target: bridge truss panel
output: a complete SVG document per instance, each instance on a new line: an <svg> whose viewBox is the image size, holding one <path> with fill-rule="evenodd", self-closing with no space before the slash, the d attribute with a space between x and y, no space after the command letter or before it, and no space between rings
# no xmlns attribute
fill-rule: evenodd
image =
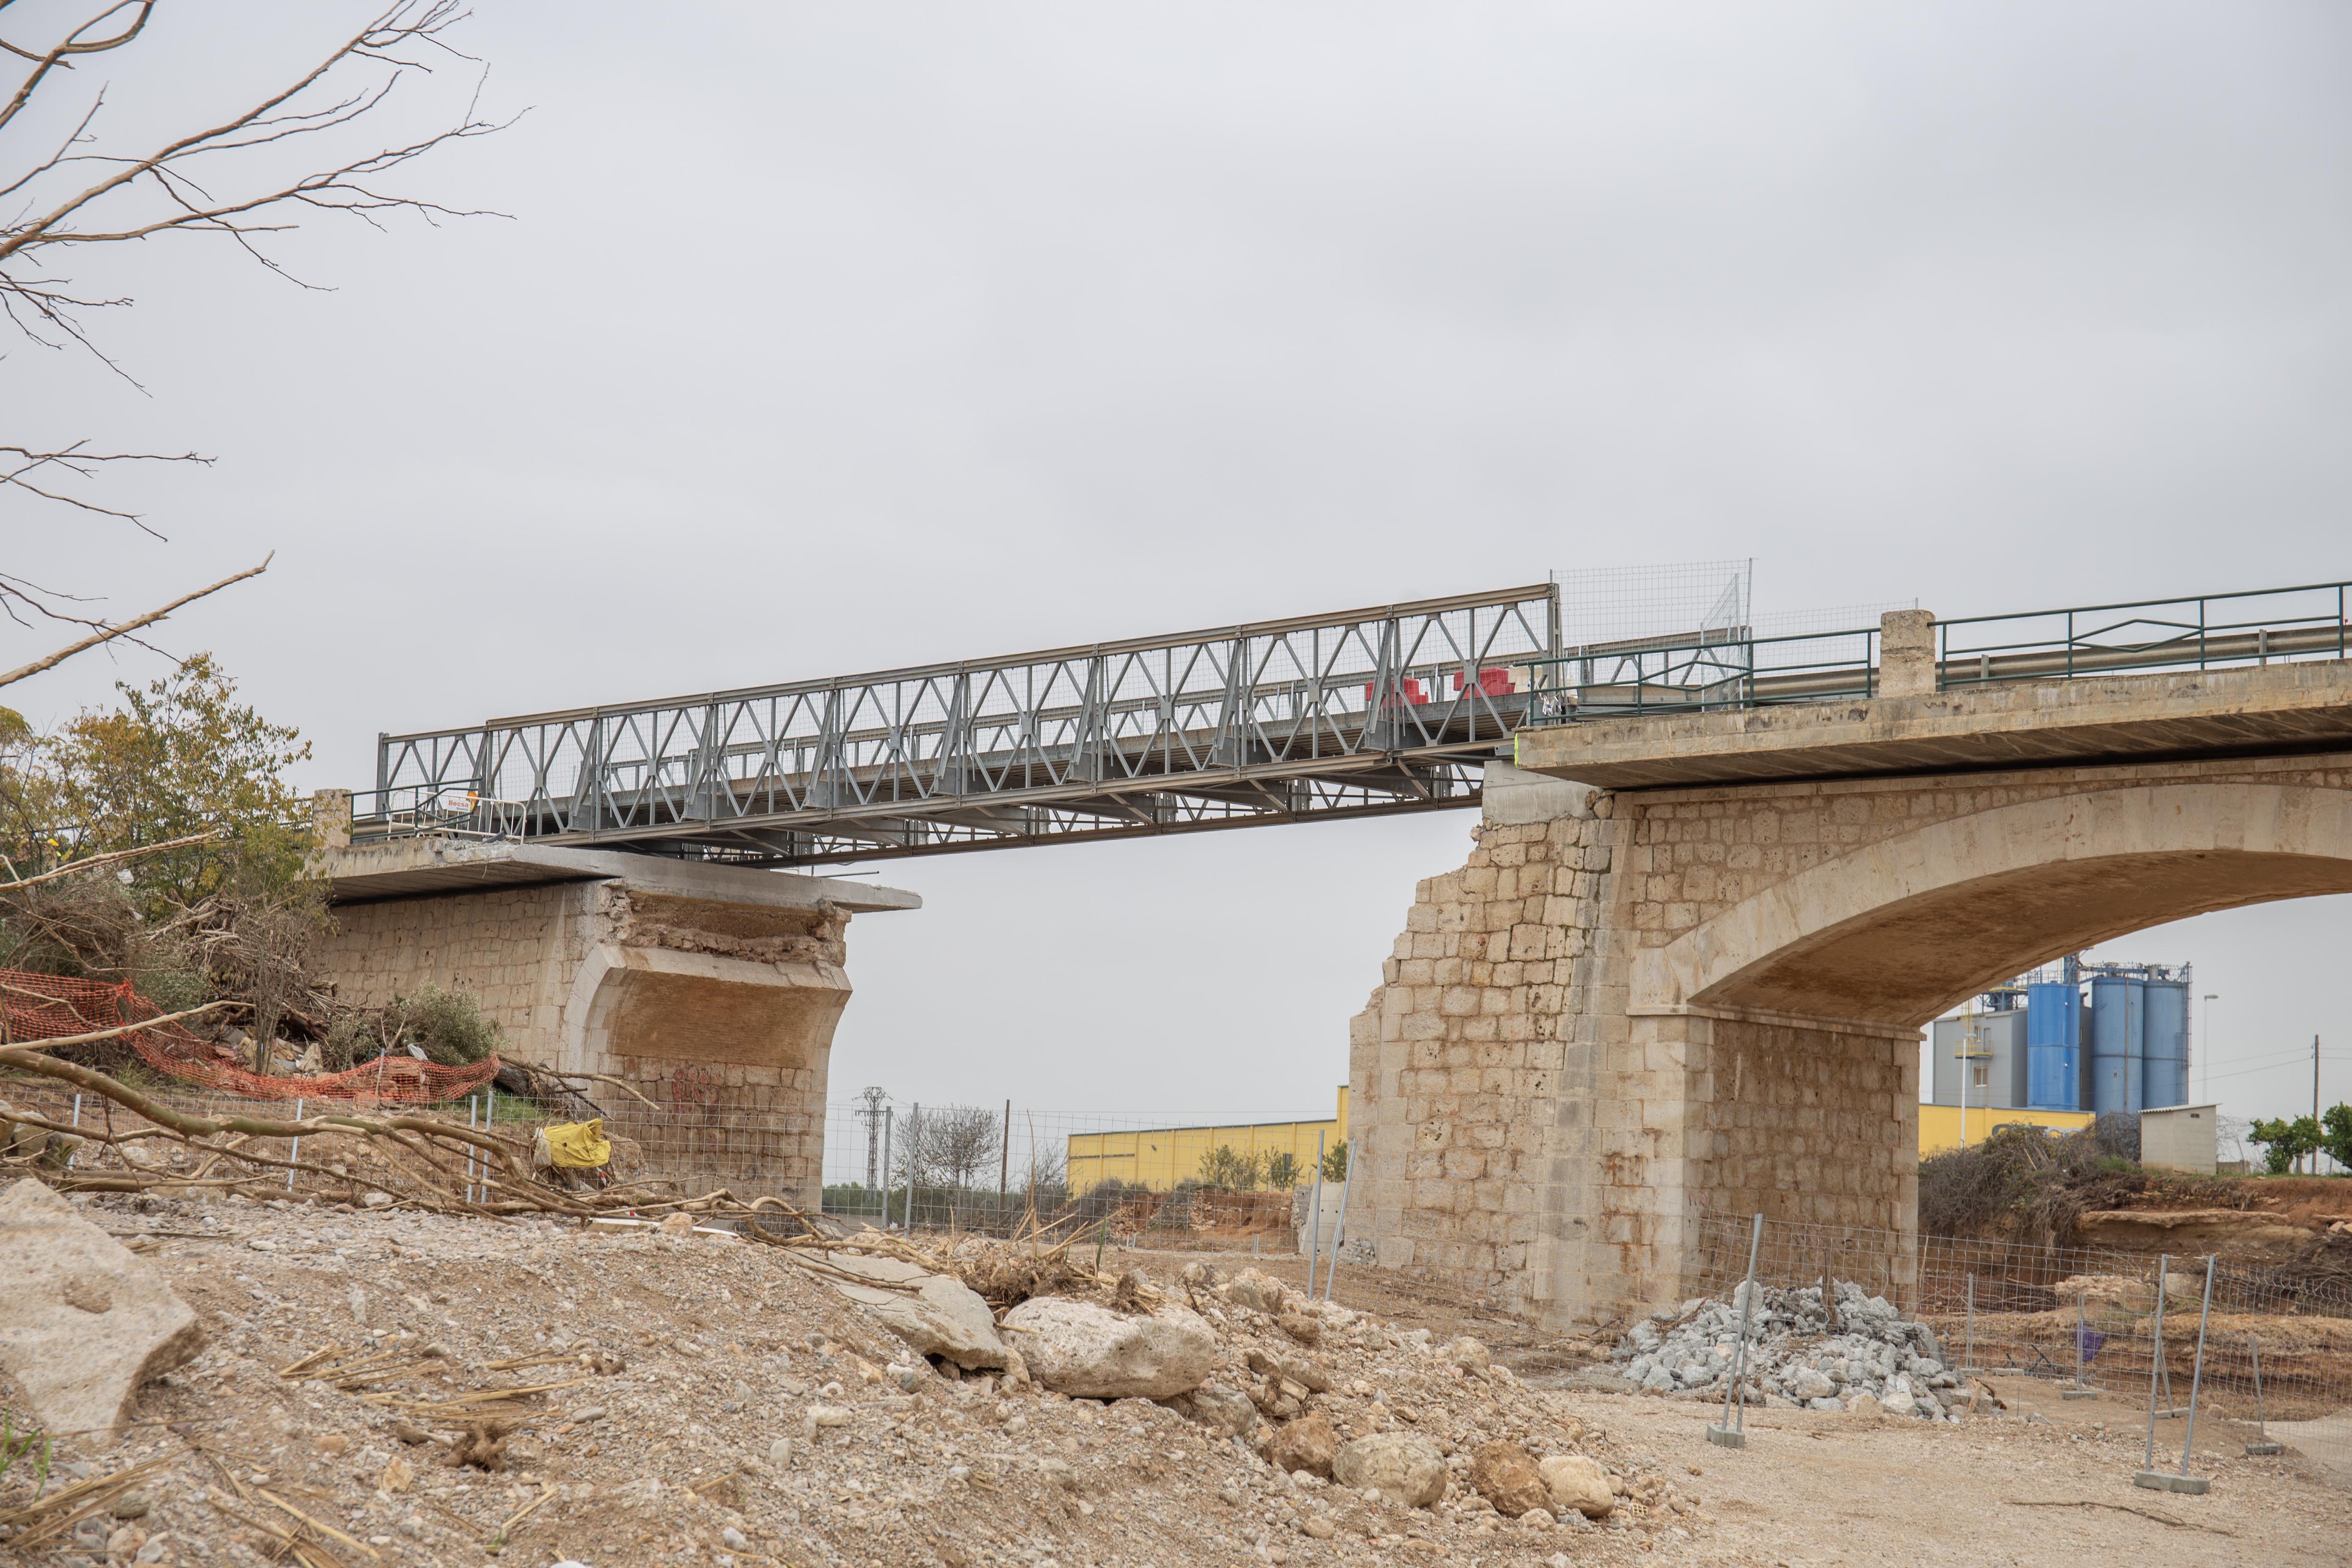
<svg viewBox="0 0 2352 1568"><path fill-rule="evenodd" d="M1342 614L688 698L497 720L469 729L380 738L376 792L354 812L358 834L474 833L760 864L801 865L1475 805L1481 766L1538 706L1560 647L1557 587L1540 584Z"/></svg>

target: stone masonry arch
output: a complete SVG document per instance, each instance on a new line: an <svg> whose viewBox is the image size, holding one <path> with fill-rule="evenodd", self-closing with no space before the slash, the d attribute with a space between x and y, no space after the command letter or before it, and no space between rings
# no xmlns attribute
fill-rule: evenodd
<svg viewBox="0 0 2352 1568"><path fill-rule="evenodd" d="M1384 1262L1477 1281L1527 1316L1564 1327L1684 1297L1694 1287L1696 1218L1760 1211L1777 1219L1906 1232L1916 1230L1919 1026L1977 988L2070 950L2189 914L2278 899L2352 891L2352 756L2326 754L1602 790L1494 764L1472 853L1458 870L1424 881L1368 1006L1351 1024L1350 1117L1359 1174L1351 1231Z"/></svg>
<svg viewBox="0 0 2352 1568"><path fill-rule="evenodd" d="M1694 1004L1714 1008L1919 1026L1987 985L2057 957L2164 921L2276 900L2352 891L2352 791L2217 779L2042 797L1929 824L1856 850L1766 888L1634 962L1631 1004L1637 1013Z"/></svg>

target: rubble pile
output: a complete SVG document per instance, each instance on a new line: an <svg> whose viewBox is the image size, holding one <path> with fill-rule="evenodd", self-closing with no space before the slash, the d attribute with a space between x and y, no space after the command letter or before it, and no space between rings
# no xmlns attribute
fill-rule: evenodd
<svg viewBox="0 0 2352 1568"><path fill-rule="evenodd" d="M998 1242L937 1249L937 1271L886 1267L846 1236L830 1252L772 1246L677 1215L660 1226L493 1218L294 1202L32 1194L45 1226L0 1231L0 1261L79 1226L73 1257L102 1266L108 1300L76 1284L90 1268L23 1270L67 1293L38 1320L104 1319L152 1289L186 1306L201 1337L181 1343L167 1321L121 1352L169 1370L97 1414L60 1402L45 1491L23 1466L0 1473L0 1552L59 1564L456 1563L586 1564L1142 1568L1196 1563L1323 1564L1412 1552L1488 1563L1633 1563L1706 1526L1706 1515L1649 1457L1576 1415L1592 1396L1528 1386L1476 1340L1412 1331L1304 1295L1266 1273L1110 1254L1102 1270ZM0 1399L17 1432L56 1396L39 1368L55 1345L0 1336Z"/></svg>
<svg viewBox="0 0 2352 1568"><path fill-rule="evenodd" d="M1849 1281L1832 1283L1834 1315L1824 1310L1822 1289L1759 1287L1745 1365L1749 1397L1769 1407L1805 1407L1823 1411L1868 1409L1949 1421L1969 1397L1927 1324L1904 1319L1895 1308ZM1748 1286L1742 1283L1728 1300L1697 1299L1654 1315L1623 1337L1612 1353L1625 1378L1648 1393L1721 1400L1728 1388Z"/></svg>

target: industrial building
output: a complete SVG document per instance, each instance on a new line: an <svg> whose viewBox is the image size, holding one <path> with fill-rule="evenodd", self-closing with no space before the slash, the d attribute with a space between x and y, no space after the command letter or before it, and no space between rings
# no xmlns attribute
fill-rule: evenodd
<svg viewBox="0 0 2352 1568"><path fill-rule="evenodd" d="M2190 966L2123 963L2089 963L2074 955L1986 992L1963 1012L1933 1024L1929 1104L1939 1106L2093 1114L2185 1105L2189 1092Z"/></svg>
<svg viewBox="0 0 2352 1568"><path fill-rule="evenodd" d="M1337 1088L1335 1115L1329 1119L1238 1124L1180 1126L1067 1135L1066 1156L1066 1179L1072 1193L1087 1193L1104 1182L1115 1180L1153 1191L1168 1192L1201 1174L1202 1157L1223 1146L1249 1160L1287 1155L1297 1183L1312 1182L1318 1148L1328 1152L1348 1138L1349 1087L1343 1083Z"/></svg>

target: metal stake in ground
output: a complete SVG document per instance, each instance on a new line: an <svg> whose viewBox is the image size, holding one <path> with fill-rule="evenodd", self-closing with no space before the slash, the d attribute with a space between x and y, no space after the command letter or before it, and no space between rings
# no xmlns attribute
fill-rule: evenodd
<svg viewBox="0 0 2352 1568"><path fill-rule="evenodd" d="M1335 1228L1333 1251L1324 1266L1323 1296L1326 1302L1329 1300L1339 1249L1343 1240L1354 1166L1352 1150L1349 1150L1348 1166L1343 1180L1341 1203ZM1341 1148L1347 1150L1348 1144L1343 1141Z"/></svg>
<svg viewBox="0 0 2352 1568"><path fill-rule="evenodd" d="M2200 1321L2200 1331L2192 1376L2192 1394L2188 1414L2180 1468L2177 1474L2154 1471L2152 1468L2135 1475L2135 1485L2146 1488L2190 1494L2210 1493L2210 1479L2188 1474L2201 1383L2201 1370L2216 1259L2209 1254Z"/></svg>
<svg viewBox="0 0 2352 1568"><path fill-rule="evenodd" d="M1314 1296L1317 1273L1317 1257L1319 1245L1319 1221L1325 1133L1318 1130L1315 1173L1310 1200L1307 1226L1310 1246L1307 1294L1310 1301Z"/></svg>
<svg viewBox="0 0 2352 1568"><path fill-rule="evenodd" d="M2259 1359L2258 1338L2251 1332L2248 1336L2257 1413L2257 1441L2243 1446L2246 1457L2275 1456L2284 1453L2284 1445L2267 1439L2265 1416Z"/></svg>
<svg viewBox="0 0 2352 1568"><path fill-rule="evenodd" d="M2062 1400L2075 1400L2097 1397L2099 1390L2088 1384L2085 1378L2087 1353L2087 1327L2085 1318L2085 1303L2088 1289L2084 1287L2077 1289L2077 1326L2075 1337L2077 1373L2074 1388L2062 1391Z"/></svg>
<svg viewBox="0 0 2352 1568"><path fill-rule="evenodd" d="M1744 1447L1744 1373L1749 1322L1755 1298L1755 1274L1764 1217L1760 1212L1755 1215L1752 1225L1750 1254L1741 1296L1738 1341L1735 1349L1730 1386L1727 1393L1724 1423L1706 1429L1709 1443L1730 1447Z"/></svg>
<svg viewBox="0 0 2352 1568"><path fill-rule="evenodd" d="M1962 1375L1973 1375L1978 1372L1973 1346L1973 1318L1974 1314L1973 1295L1974 1278L1972 1273L1966 1278L1966 1310L1964 1341L1964 1365L1959 1369Z"/></svg>
<svg viewBox="0 0 2352 1568"><path fill-rule="evenodd" d="M2153 1348L2149 1385L2147 1447L2143 1473L2153 1473L2153 1446L2157 1415L2158 1378L2163 1363L2162 1327L2166 1283L2168 1278L2168 1255L2160 1255L2157 1268L2157 1281L2153 1323Z"/></svg>
<svg viewBox="0 0 2352 1568"><path fill-rule="evenodd" d="M913 1227L912 1218L919 1168L920 1102L913 1102L910 1111L908 1161L908 1184L903 1214L904 1229L911 1237Z"/></svg>

